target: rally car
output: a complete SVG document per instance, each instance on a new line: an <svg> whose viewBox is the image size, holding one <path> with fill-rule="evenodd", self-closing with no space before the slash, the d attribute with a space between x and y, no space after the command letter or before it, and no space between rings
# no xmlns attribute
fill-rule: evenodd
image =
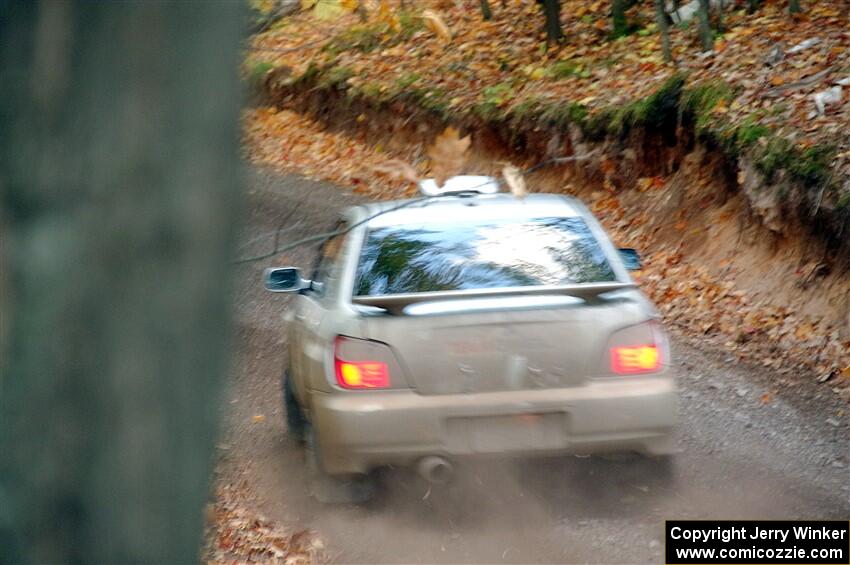
<svg viewBox="0 0 850 565"><path fill-rule="evenodd" d="M285 310L289 355L283 385L289 433L305 443L313 495L324 501L364 499L370 492L369 472L387 465L412 465L430 482L449 481L457 460L481 455L524 456L571 453L636 452L658 457L672 453L677 410L677 394L667 341L656 310L631 279L629 269L640 268L636 251L617 249L588 209L574 198L553 194L528 194L521 198L499 191L499 183L490 177L454 177L438 189L423 183L427 196L417 199L366 204L345 210L334 236L326 240L309 278L293 267L266 269L266 289L296 294Z"/></svg>

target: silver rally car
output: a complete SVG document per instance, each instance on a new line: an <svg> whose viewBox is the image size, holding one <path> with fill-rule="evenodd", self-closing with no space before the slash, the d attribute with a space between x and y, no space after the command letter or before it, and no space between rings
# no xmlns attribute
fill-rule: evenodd
<svg viewBox="0 0 850 565"><path fill-rule="evenodd" d="M523 198L499 192L497 182L487 177L453 177L440 189L423 184L427 199L376 203L349 208L340 220L339 235L326 241L309 281L294 267L267 269L264 282L269 291L296 293L285 313L290 361L283 382L289 432L306 443L313 495L324 501L356 500L368 497L369 472L387 464L415 465L425 478L438 483L451 477L455 460L480 454L531 455L636 451L650 455L671 454L678 399L667 342L654 307L636 287L627 270L640 267L635 251L616 249L592 214L579 201L559 194L530 194Z"/></svg>

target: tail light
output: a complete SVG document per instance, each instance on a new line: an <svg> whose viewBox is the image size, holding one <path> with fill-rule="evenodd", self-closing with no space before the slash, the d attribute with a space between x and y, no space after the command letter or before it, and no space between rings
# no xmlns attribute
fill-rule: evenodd
<svg viewBox="0 0 850 565"><path fill-rule="evenodd" d="M378 388L386 388L390 386L389 372L386 364L378 362L350 362L341 360L337 357L335 361L337 381L339 385L345 388L359 389Z"/></svg>
<svg viewBox="0 0 850 565"><path fill-rule="evenodd" d="M338 336L334 344L334 363L336 380L338 385L347 389L386 389L392 386L390 375L390 365L396 365L392 353L386 345L367 340Z"/></svg>
<svg viewBox="0 0 850 565"><path fill-rule="evenodd" d="M637 374L649 372L657 372L661 367L661 357L658 347L654 344L650 345L646 345L629 347L612 347L610 351L611 355L611 368L614 373L619 374Z"/></svg>
<svg viewBox="0 0 850 565"><path fill-rule="evenodd" d="M666 339L660 326L657 322L652 321L622 329L614 333L609 341L610 372L617 375L630 375L654 373L660 371L667 360L668 353Z"/></svg>

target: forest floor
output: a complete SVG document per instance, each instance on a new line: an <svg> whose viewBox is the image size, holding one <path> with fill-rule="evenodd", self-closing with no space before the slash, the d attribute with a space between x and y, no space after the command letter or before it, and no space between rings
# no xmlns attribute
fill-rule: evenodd
<svg viewBox="0 0 850 565"><path fill-rule="evenodd" d="M536 112L568 112L573 119L590 120L650 96L675 74L683 76L693 104L702 106L702 126L743 146L788 144L802 152L816 148L828 153L828 168L844 178L850 176L850 73L850 22L844 0L805 2L806 12L789 17L786 0L765 0L757 13L749 14L742 7L724 11L712 52L700 51L695 19L670 27L673 62L664 62L652 2L639 2L627 12L631 34L612 40L609 0L572 0L561 10L565 41L555 46L546 46L538 3L531 1L492 2L493 19L484 21L475 1L416 1L416 11L389 9L384 1L365 24L353 14L341 14L332 19L318 19L309 11L284 19L254 37L246 62L246 71L255 75L282 68L293 81L319 69L334 68L325 78L340 83L353 94L386 101L418 98L425 106L447 115L475 114L485 119L520 116ZM838 98L818 111L815 95L839 86ZM427 7L441 24L434 25L420 10Z"/></svg>

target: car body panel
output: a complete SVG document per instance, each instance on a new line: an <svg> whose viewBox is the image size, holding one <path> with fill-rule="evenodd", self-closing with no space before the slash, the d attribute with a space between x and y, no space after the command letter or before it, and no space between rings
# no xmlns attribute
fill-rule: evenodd
<svg viewBox="0 0 850 565"><path fill-rule="evenodd" d="M593 304L579 303L554 307L519 309L496 309L468 313L377 317L366 319L366 337L390 344L399 355L417 392L421 394L447 394L580 386L589 378L603 374L605 370L605 349L609 335L618 329L643 321L644 316L637 304L624 300L614 300Z"/></svg>
<svg viewBox="0 0 850 565"><path fill-rule="evenodd" d="M322 437L322 449L326 470L333 474L362 473L383 464L408 465L427 455L454 457L489 455L547 455L571 453L580 454L619 451L633 451L654 455L671 453L674 447L672 434L677 412L675 384L669 372L657 375L616 380L590 380L581 387L427 396L411 391L387 391L358 394L317 394L314 421Z"/></svg>

